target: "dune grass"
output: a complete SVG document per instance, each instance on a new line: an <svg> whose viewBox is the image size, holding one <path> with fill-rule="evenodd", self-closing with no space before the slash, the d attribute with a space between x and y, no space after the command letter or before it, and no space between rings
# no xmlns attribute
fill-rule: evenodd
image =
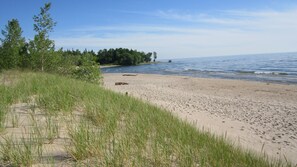
<svg viewBox="0 0 297 167"><path fill-rule="evenodd" d="M19 102L28 102L34 98L36 107L47 115L46 123L47 139L53 142L59 135L59 128L52 118L60 114L71 116L78 112L82 114L79 120L68 125L68 137L65 141L65 148L72 162L76 164L92 164L100 166L250 166L292 166L288 163L284 163L278 160L273 161L262 155L258 155L254 153L245 151L237 147L226 141L224 137L215 136L209 133L200 131L189 124L175 117L166 111L136 99L129 96L119 94L106 90L98 85L45 73L21 72L17 72L18 79L14 84L8 85L0 84L0 124L3 130L5 127L5 114L9 112L8 107L13 104ZM27 166L36 163L41 163L32 154L33 151L41 147L39 141L36 141L36 147L26 147L27 142L23 140L22 148L16 147L12 140L4 140L1 144L0 159L0 163L7 164L7 163ZM14 160L12 155L19 150L29 152L28 157L20 157L20 154ZM37 155L39 151L35 151Z"/></svg>

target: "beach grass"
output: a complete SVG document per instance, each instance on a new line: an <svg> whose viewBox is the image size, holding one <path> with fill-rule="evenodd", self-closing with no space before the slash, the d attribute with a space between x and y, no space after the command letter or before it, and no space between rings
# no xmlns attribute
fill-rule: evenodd
<svg viewBox="0 0 297 167"><path fill-rule="evenodd" d="M16 75L17 79L11 84L0 84L0 127L2 131L0 135L2 139L0 145L0 164L18 165L29 166L36 163L41 163L43 151L39 149L48 141L52 143L59 138L61 125L67 124L67 133L64 147L68 156L67 161L77 165L90 164L101 166L291 166L290 163L270 159L266 156L247 151L235 146L223 136L218 136L199 130L190 124L177 118L167 111L129 96L116 93L105 89L98 85L51 74L32 72L16 72L12 73L4 73L0 75ZM28 103L32 117L33 135L16 139L5 137L5 131L9 131L5 125L11 105L16 103ZM44 129L37 121L35 115L37 111L45 114ZM71 123L59 122L55 118L62 115L70 119ZM15 127L19 126L18 116L13 115L13 123ZM47 161L55 162L49 156Z"/></svg>

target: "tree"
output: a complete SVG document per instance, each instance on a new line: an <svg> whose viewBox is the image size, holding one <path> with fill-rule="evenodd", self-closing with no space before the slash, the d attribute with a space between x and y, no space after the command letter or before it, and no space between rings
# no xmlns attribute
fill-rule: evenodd
<svg viewBox="0 0 297 167"><path fill-rule="evenodd" d="M139 51L125 48L115 48L117 49L112 49L106 50L106 49L98 51L97 56L96 54L97 58L96 61L101 64L109 64L128 65L136 65L140 63L146 62L150 62L151 60L152 53L148 53L140 52Z"/></svg>
<svg viewBox="0 0 297 167"><path fill-rule="evenodd" d="M53 29L56 24L51 17L49 11L51 7L51 3L47 3L43 6L45 7L40 8L40 12L39 14L34 16L33 19L35 23L34 24L34 30L37 34L34 36L34 40L30 42L30 52L32 56L32 61L34 62L34 66L33 67L42 71L44 71L45 67L49 67L53 65L54 64L50 62L54 59L51 56L54 51L54 41L50 40L49 37L49 33L53 31Z"/></svg>
<svg viewBox="0 0 297 167"><path fill-rule="evenodd" d="M134 65L134 56L126 52L122 54L121 53L119 60L119 64L122 65Z"/></svg>
<svg viewBox="0 0 297 167"><path fill-rule="evenodd" d="M4 67L3 66L4 62L3 61L3 49L1 45L0 46L0 73L1 71Z"/></svg>
<svg viewBox="0 0 297 167"><path fill-rule="evenodd" d="M154 63L157 58L157 53L155 52L153 52L154 61L153 59Z"/></svg>
<svg viewBox="0 0 297 167"><path fill-rule="evenodd" d="M150 52L146 54L142 54L144 55L144 61L147 62L151 62L151 59L152 53Z"/></svg>
<svg viewBox="0 0 297 167"><path fill-rule="evenodd" d="M31 64L30 55L28 51L30 50L28 50L29 44L27 43L26 42L20 50L21 59L20 57L20 63L19 67L24 68L30 68L31 66Z"/></svg>
<svg viewBox="0 0 297 167"><path fill-rule="evenodd" d="M24 47L25 43L25 39L22 35L22 30L17 19L13 19L10 21L7 22L9 23L5 26L5 30L2 30L2 34L4 37L4 39L1 39L2 44L0 56L1 61L0 62L0 69L2 68L6 69L15 68L19 66L21 62L21 57L20 52L23 47Z"/></svg>

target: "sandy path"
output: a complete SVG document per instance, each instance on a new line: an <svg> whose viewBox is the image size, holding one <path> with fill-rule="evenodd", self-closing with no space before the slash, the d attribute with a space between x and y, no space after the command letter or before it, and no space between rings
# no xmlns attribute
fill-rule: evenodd
<svg viewBox="0 0 297 167"><path fill-rule="evenodd" d="M136 76L122 76L122 74L104 74L104 86L115 91L129 94L165 108L181 118L193 123L199 128L203 128L220 135L227 135L230 139L246 148L261 152L262 148L269 155L275 157L284 157L297 164L297 85L284 85L232 80L212 79L204 79L179 76L167 76L159 75L139 74ZM126 82L130 85L115 86L115 82Z"/></svg>

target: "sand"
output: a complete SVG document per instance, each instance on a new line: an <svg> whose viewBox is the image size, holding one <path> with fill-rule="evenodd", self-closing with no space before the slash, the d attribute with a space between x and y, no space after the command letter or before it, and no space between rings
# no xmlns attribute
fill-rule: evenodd
<svg viewBox="0 0 297 167"><path fill-rule="evenodd" d="M297 165L297 85L288 85L246 81L235 80L213 79L194 78L182 76L173 76L142 74L138 74L135 76L123 76L123 74L104 74L104 86L109 89L136 97L161 107L171 112L182 119L194 124L197 128L206 130L219 135L226 135L230 141L245 148L262 154L264 153L272 157L287 159ZM129 85L115 85L115 82L125 82Z"/></svg>

